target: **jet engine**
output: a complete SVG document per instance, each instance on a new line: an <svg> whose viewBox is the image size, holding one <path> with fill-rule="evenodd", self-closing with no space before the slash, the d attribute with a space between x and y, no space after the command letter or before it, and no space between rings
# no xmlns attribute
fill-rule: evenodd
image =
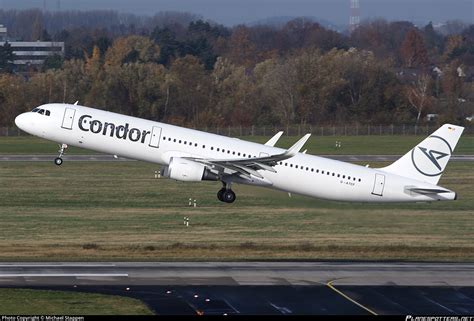
<svg viewBox="0 0 474 321"><path fill-rule="evenodd" d="M179 157L172 157L170 161L169 165L162 167L161 172L162 176L176 180L181 181L192 182L196 182L204 180L208 180L215 181L219 180L219 176L204 165L193 161L184 159Z"/></svg>

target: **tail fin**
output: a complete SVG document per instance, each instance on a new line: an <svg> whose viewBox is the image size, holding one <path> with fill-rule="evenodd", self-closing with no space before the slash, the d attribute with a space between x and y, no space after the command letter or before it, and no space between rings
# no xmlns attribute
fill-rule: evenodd
<svg viewBox="0 0 474 321"><path fill-rule="evenodd" d="M463 131L464 127L449 124L445 124L403 156L392 164L380 169L383 171L411 178L432 184L437 185L440 178Z"/></svg>

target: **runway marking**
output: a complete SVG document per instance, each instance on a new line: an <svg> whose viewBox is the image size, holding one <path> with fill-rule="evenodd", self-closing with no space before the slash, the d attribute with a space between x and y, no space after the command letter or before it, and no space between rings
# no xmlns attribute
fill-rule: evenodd
<svg viewBox="0 0 474 321"><path fill-rule="evenodd" d="M62 267L66 268L75 267L94 267L92 268L101 267L114 267L117 265L113 264L0 264L0 268L9 267L14 267L18 268L27 267L36 267L40 268L43 267Z"/></svg>
<svg viewBox="0 0 474 321"><path fill-rule="evenodd" d="M456 312L441 304L425 296L424 298L430 302L441 307L442 308L450 312L451 313L456 314Z"/></svg>
<svg viewBox="0 0 474 321"><path fill-rule="evenodd" d="M332 284L335 280L334 280L326 283L327 286L346 299L360 307L365 310L374 315L378 315L377 313L361 304L348 296L339 290L335 288Z"/></svg>
<svg viewBox="0 0 474 321"><path fill-rule="evenodd" d="M105 273L100 274L96 273L96 274L80 273L74 274L68 273L64 273L42 274L38 274L31 273L27 274L0 274L0 278L24 277L127 277L130 275L126 274L103 274Z"/></svg>

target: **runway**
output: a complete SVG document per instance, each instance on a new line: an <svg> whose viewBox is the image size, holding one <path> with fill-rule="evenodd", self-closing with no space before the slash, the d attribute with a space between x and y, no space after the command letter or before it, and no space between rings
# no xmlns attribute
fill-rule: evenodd
<svg viewBox="0 0 474 321"><path fill-rule="evenodd" d="M140 285L215 285L235 286L240 285L320 285L332 281L336 285L375 285L420 286L474 286L474 264L454 263L369 263L323 262L208 262L204 263L184 262L171 263L163 262L138 263L119 262L115 263L0 263L0 285L68 285L72 283L87 285L115 285L119 284Z"/></svg>
<svg viewBox="0 0 474 321"><path fill-rule="evenodd" d="M75 291L96 292L134 297L144 301L156 314L375 314L474 314L474 263L418 263L336 262L143 262L92 263L0 263L0 287L23 287Z"/></svg>
<svg viewBox="0 0 474 321"><path fill-rule="evenodd" d="M346 162L393 162L401 157L403 155L316 155L322 157L334 159ZM16 155L0 154L0 161L7 162L51 162L58 156L54 154L20 155ZM121 157L115 158L113 155L98 154L94 155L64 155L63 157L64 161L93 161L97 162L120 161L134 161L134 160ZM450 161L458 162L474 162L474 155L452 155Z"/></svg>

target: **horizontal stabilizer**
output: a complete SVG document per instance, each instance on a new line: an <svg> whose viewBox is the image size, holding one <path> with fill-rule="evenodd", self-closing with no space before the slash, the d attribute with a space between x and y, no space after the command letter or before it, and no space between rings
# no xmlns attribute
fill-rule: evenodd
<svg viewBox="0 0 474 321"><path fill-rule="evenodd" d="M444 189L439 189L421 188L407 188L406 190L410 192L427 195L430 194L451 193L452 191Z"/></svg>

